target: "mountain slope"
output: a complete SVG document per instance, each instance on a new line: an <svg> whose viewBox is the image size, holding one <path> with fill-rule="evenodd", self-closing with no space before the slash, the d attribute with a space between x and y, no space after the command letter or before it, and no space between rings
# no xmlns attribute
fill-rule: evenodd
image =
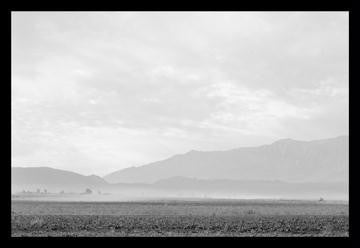
<svg viewBox="0 0 360 248"><path fill-rule="evenodd" d="M110 174L104 177L106 181L114 183L120 182L133 183L152 183L159 180L177 176L204 179L222 179L245 180L280 180L290 182L347 182L348 178L349 150L349 136L341 136L335 138L311 141L299 141L288 139L280 140L269 145L265 145L257 147L247 147L224 151L211 151L207 152L193 151L180 155L176 155L167 159L138 167L127 168Z"/></svg>
<svg viewBox="0 0 360 248"><path fill-rule="evenodd" d="M47 167L31 167L27 168L23 167L13 167L11 173L12 189L16 191L24 189L31 189L33 190L38 188L42 189L47 188L45 189L55 191L62 190L80 190L84 191L88 187L102 187L108 185L106 181L100 177L94 175L90 176L84 176L73 172L55 169Z"/></svg>

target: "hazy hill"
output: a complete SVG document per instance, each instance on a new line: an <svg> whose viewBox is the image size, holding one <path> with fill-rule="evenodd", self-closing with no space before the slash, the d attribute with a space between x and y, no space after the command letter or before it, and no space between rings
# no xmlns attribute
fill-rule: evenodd
<svg viewBox="0 0 360 248"><path fill-rule="evenodd" d="M255 147L246 147L224 151L191 151L187 153L173 156L165 160L155 162L138 167L133 167L117 171L104 177L106 181L114 183L120 182L133 183L152 183L162 179L173 177L186 177L202 179L221 179L244 180L278 180L290 182L348 182L349 152L349 136L341 136L335 138L310 141L300 141L289 139L285 139L277 141L271 144Z"/></svg>
<svg viewBox="0 0 360 248"><path fill-rule="evenodd" d="M49 191L56 191L65 190L70 191L74 190L83 191L87 188L102 187L108 184L105 180L100 177L94 175L86 176L79 174L73 172L55 169L47 167L33 167L29 168L17 167L13 167L11 172L12 190L17 191L24 189L27 190L35 190L38 188L42 190L46 188Z"/></svg>
<svg viewBox="0 0 360 248"><path fill-rule="evenodd" d="M75 195L71 198L63 198L62 195L52 196L52 200L60 199L65 200L108 200L112 201L145 198L164 198L168 197L183 198L192 197L201 198L205 197L218 198L279 198L306 199L324 197L327 199L347 199L348 195L348 187L347 183L336 182L332 183L320 183L316 182L308 183L289 183L281 181L241 180L217 179L209 180L181 177L174 177L160 180L153 183L117 183L111 184L96 176L84 176L76 173L44 167L36 167L32 168L12 168L12 192L15 193L25 190L36 191L36 189L46 190L53 193L58 193L62 190L77 193L83 192L87 188L91 189L96 193L86 198ZM98 190L110 193L107 199L97 194ZM41 197L43 200L48 198Z"/></svg>
<svg viewBox="0 0 360 248"><path fill-rule="evenodd" d="M348 184L344 182L324 182L290 183L282 181L271 181L249 180L204 180L192 178L178 177L172 177L174 178L163 179L151 184L153 188L158 188L166 191L184 195L190 194L190 195L225 198L227 197L238 198L246 197L267 198L316 198L321 197L337 199L346 199L348 194Z"/></svg>

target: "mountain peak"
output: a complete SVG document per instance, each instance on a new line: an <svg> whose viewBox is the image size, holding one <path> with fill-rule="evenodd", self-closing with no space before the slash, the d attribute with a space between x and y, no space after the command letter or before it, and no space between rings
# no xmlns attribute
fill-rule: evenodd
<svg viewBox="0 0 360 248"><path fill-rule="evenodd" d="M277 144L288 144L297 142L301 142L290 138L284 138L279 140L278 140L272 143L272 145Z"/></svg>

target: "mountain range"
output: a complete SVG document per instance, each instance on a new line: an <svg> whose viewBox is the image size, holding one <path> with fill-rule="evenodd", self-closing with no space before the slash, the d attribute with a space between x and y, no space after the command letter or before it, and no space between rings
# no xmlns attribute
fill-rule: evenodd
<svg viewBox="0 0 360 248"><path fill-rule="evenodd" d="M176 155L164 160L137 167L120 170L110 174L102 178L94 175L86 176L77 173L46 167L12 167L11 179L12 183L12 192L18 192L24 190L46 189L53 192L59 192L63 190L69 192L83 192L87 188L109 192L123 196L152 197L200 197L204 196L215 197L244 197L248 195L280 197L307 197L330 196L334 198L348 198L349 136L341 136L336 138L310 141L299 141L288 139L280 140L271 144L255 147L247 147L224 151L211 151L207 152L193 151L180 155Z"/></svg>
<svg viewBox="0 0 360 248"><path fill-rule="evenodd" d="M221 179L244 180L280 180L290 182L343 182L348 180L349 148L349 136L341 136L336 138L308 141L300 141L289 139L285 139L277 141L271 144L255 147L246 147L223 151L191 151L187 153L173 156L167 159L151 163L141 166L128 168L117 171L105 176L104 179L109 182L114 183L122 182L127 183L152 183L162 179L179 176L196 178L201 179Z"/></svg>

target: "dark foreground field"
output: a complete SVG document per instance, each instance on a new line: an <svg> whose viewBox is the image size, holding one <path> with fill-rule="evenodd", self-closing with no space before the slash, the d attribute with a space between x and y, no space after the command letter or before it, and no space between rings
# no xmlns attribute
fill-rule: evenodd
<svg viewBox="0 0 360 248"><path fill-rule="evenodd" d="M176 201L130 202L47 202L25 201L12 201L12 236L348 236L348 204L293 201L244 201Z"/></svg>

